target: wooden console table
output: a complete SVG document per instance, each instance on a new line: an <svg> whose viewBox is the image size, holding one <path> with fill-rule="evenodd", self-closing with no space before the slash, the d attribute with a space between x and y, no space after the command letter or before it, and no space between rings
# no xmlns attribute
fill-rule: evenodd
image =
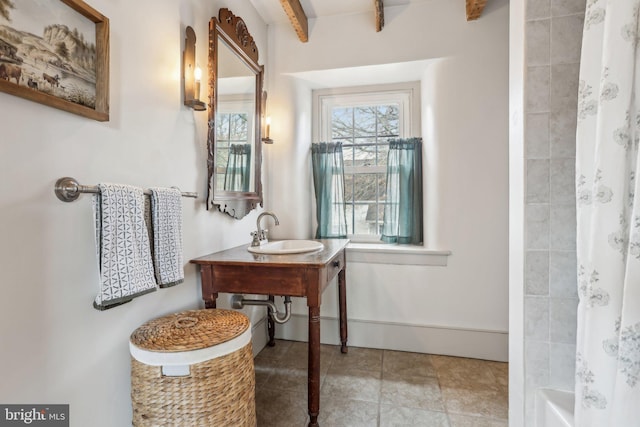
<svg viewBox="0 0 640 427"><path fill-rule="evenodd" d="M346 262L345 249L348 239L329 239L320 241L324 244L324 249L316 252L281 255L270 255L250 253L245 245L201 257L189 261L200 266L203 299L207 308L215 308L218 292L268 295L271 299L274 295L285 296L306 297L309 315L308 352L308 399L309 427L319 427L318 421L320 393L320 315L321 295L334 277L338 274L338 284L341 352L347 354L346 280ZM274 322L269 318L269 338L272 346L274 338Z"/></svg>

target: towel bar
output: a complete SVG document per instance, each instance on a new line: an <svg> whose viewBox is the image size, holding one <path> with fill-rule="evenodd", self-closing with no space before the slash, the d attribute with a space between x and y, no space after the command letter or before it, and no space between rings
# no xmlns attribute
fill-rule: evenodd
<svg viewBox="0 0 640 427"><path fill-rule="evenodd" d="M54 189L54 191L59 200L66 202L70 202L75 200L79 197L80 193L91 193L98 194L100 191L98 186L92 186L80 185L76 179L69 177L64 177L57 180ZM182 192L183 197L197 198L198 194L195 192ZM143 194L151 195L151 190L145 190Z"/></svg>

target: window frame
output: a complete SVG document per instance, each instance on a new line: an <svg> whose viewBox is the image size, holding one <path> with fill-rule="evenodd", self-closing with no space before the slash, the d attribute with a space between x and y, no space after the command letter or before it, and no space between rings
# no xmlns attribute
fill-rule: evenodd
<svg viewBox="0 0 640 427"><path fill-rule="evenodd" d="M339 88L319 89L313 91L312 126L313 141L333 141L331 126L331 110L336 107L353 107L392 104L398 103L399 131L398 138L421 135L420 117L420 82L412 82L365 86L356 86ZM345 166L345 173L353 174L364 173L386 173L386 166L376 165L374 166ZM387 244L380 241L381 234L351 234L347 237L353 242Z"/></svg>

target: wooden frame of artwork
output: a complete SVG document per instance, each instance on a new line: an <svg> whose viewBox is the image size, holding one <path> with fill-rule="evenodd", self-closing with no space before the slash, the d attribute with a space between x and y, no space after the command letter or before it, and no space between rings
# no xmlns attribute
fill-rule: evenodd
<svg viewBox="0 0 640 427"><path fill-rule="evenodd" d="M99 121L109 121L109 20L82 0L52 0L46 3L51 10L41 11L43 6L32 0L21 0L0 11L0 52L0 91ZM42 36L37 35L34 28L40 28Z"/></svg>

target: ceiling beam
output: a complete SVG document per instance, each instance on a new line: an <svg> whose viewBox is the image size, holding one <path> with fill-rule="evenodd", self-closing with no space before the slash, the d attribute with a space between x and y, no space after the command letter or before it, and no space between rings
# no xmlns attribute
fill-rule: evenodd
<svg viewBox="0 0 640 427"><path fill-rule="evenodd" d="M376 32L380 32L384 26L384 9L383 0L374 0L375 10L376 28Z"/></svg>
<svg viewBox="0 0 640 427"><path fill-rule="evenodd" d="M466 13L467 21L477 20L481 15L488 0L466 0Z"/></svg>
<svg viewBox="0 0 640 427"><path fill-rule="evenodd" d="M289 18L301 42L308 42L308 19L299 1L300 0L280 0L281 5Z"/></svg>

